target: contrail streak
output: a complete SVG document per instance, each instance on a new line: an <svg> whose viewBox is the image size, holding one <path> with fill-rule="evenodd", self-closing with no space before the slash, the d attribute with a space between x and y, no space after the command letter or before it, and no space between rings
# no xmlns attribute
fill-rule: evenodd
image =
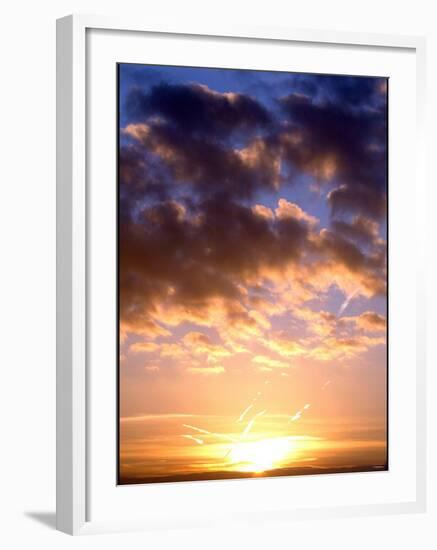
<svg viewBox="0 0 437 550"><path fill-rule="evenodd" d="M193 436L186 434L188 435L182 435L181 437L191 440L195 442L200 445L203 445L204 441L200 439Z"/></svg>
<svg viewBox="0 0 437 550"><path fill-rule="evenodd" d="M237 440L234 438L230 436L224 435L226 434L221 434L213 432L200 428L191 425L183 424L183 427L208 435L214 436L217 438L224 439L228 441L236 442Z"/></svg>
<svg viewBox="0 0 437 550"><path fill-rule="evenodd" d="M262 410L264 411L259 412L249 421L244 430L241 437L243 437L249 433L254 424L256 420L256 419L265 414L266 410Z"/></svg>
<svg viewBox="0 0 437 550"><path fill-rule="evenodd" d="M237 420L237 423L240 423L244 418L249 411L253 408L254 404L252 403L242 412L240 416Z"/></svg>
<svg viewBox="0 0 437 550"><path fill-rule="evenodd" d="M203 429L191 425L183 424L183 427L194 430L194 431L198 431L199 433L210 434L212 433L207 430Z"/></svg>
<svg viewBox="0 0 437 550"><path fill-rule="evenodd" d="M321 389L323 390L332 382L329 380L327 381L323 384L323 385Z"/></svg>
<svg viewBox="0 0 437 550"><path fill-rule="evenodd" d="M291 416L289 421L291 422L296 421L300 419L304 411L309 409L311 405L310 403L307 403L292 416Z"/></svg>
<svg viewBox="0 0 437 550"><path fill-rule="evenodd" d="M349 296L348 295L344 301L341 305L337 314L338 317L340 317L348 306L351 301L358 291L358 288L356 288Z"/></svg>
<svg viewBox="0 0 437 550"><path fill-rule="evenodd" d="M247 424L245 428L241 434L238 440L234 440L234 443L239 443L244 437L244 436L248 434L252 428L257 418L258 418L266 413L266 409L262 411L258 412ZM224 458L227 458L231 452L233 448L233 446L231 446L228 450L226 454L225 453Z"/></svg>
<svg viewBox="0 0 437 550"><path fill-rule="evenodd" d="M254 406L261 395L261 392L258 392L256 396L252 401L241 414L236 422L239 423L244 419L247 414Z"/></svg>

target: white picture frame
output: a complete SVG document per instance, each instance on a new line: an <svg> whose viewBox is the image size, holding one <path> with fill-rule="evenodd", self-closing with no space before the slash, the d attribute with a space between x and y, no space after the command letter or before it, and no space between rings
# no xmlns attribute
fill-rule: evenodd
<svg viewBox="0 0 437 550"><path fill-rule="evenodd" d="M107 520L94 521L88 514L91 468L88 412L91 398L89 364L90 345L87 323L89 315L89 238L87 225L90 216L87 159L87 121L89 104L87 94L87 33L92 30L149 33L163 37L174 36L224 37L228 40L264 40L270 42L332 44L345 46L389 48L414 52L416 68L416 104L409 107L415 109L416 131L415 183L417 236L425 233L424 222L418 214L426 205L424 157L423 111L425 83L425 41L422 37L344 33L276 28L196 28L158 27L136 20L90 16L72 15L57 21L57 412L57 528L71 535L113 530L146 529L151 525L145 518L119 519L108 515ZM425 342L425 249L417 238L415 320L416 338L415 387L411 390L415 395L415 497L386 503L325 506L309 509L292 508L276 511L266 510L263 516L270 519L333 517L353 515L425 511L426 501L426 423L425 382L426 375ZM184 517L178 522L172 518L158 517L154 525L197 525ZM246 513L246 518L253 522L260 517L262 509ZM174 489L170 484L166 490L167 498Z"/></svg>

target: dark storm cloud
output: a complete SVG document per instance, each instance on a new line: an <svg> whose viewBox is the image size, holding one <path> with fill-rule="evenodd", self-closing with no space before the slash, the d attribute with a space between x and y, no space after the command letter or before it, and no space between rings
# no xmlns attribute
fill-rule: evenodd
<svg viewBox="0 0 437 550"><path fill-rule="evenodd" d="M349 270L354 271L360 270L364 267L366 259L365 255L363 253L355 244L339 235L324 229L320 243L320 249L340 263L346 266Z"/></svg>
<svg viewBox="0 0 437 550"><path fill-rule="evenodd" d="M127 95L126 108L132 123L126 127L124 135L132 137L142 144L144 152L153 154L168 168L173 181L193 186L196 192L202 195L219 192L242 198L249 198L260 188L272 189L278 181L277 153L274 149L275 139L256 137L258 130L270 131L273 124L272 118L264 107L250 96L239 93L219 93L197 84L175 85L162 83L145 92L136 87ZM236 140L240 143L239 148L231 142Z"/></svg>
<svg viewBox="0 0 437 550"><path fill-rule="evenodd" d="M202 85L171 85L163 83L144 92L137 88L133 89L126 99L127 111L133 115L132 123L125 128L126 134L141 142L145 150L155 154L170 170L174 180L196 186L196 191L203 194L220 191L234 196L249 198L262 189L275 190L283 183L293 184L298 174L308 174L320 182L335 182L341 185L339 191L332 193L329 201L333 213L358 212L377 218L383 217L385 211L386 171L386 126L383 102L379 105L373 96L385 97L378 91L384 79L300 76L295 74L294 79L304 91L313 92L313 96L292 93L279 101L288 120L280 122L257 101L243 94L215 92Z"/></svg>
<svg viewBox="0 0 437 550"><path fill-rule="evenodd" d="M311 75L294 75L293 80L291 82L295 90L320 101L325 101L334 102L344 107L355 109L368 109L383 108L386 100L386 91L387 81L385 78L365 77L338 75Z"/></svg>
<svg viewBox="0 0 437 550"><path fill-rule="evenodd" d="M376 295L385 292L385 270L386 266L385 255L385 249L378 246L372 248L370 252L366 253L356 244L338 233L324 229L321 233L317 246L321 257L330 258L334 259L337 265L345 267L352 273L356 273L367 274L372 280L372 286L375 281L379 281L375 290Z"/></svg>
<svg viewBox="0 0 437 550"><path fill-rule="evenodd" d="M318 273L341 269L357 279L368 291L377 294L385 292L383 267L376 258L364 254L357 246L335 233L324 230L319 235L309 220L294 215L267 218L251 208L217 196L203 201L190 211L180 202L167 201L154 206L145 207L137 218L138 222L124 223L120 228L120 257L121 275L120 282L122 318L133 324L138 317L143 322L148 313L156 313L157 304L170 304L181 307L189 319L193 312L207 319L211 300L218 299L222 300L230 322L237 316L248 316L240 304L246 297L243 289L274 273L279 277L292 266L299 278L314 266Z"/></svg>
<svg viewBox="0 0 437 550"><path fill-rule="evenodd" d="M238 150L213 140L204 139L182 131L170 125L158 123L130 125L125 129L125 135L131 136L142 144L146 151L155 153L170 170L174 180L183 183L194 185L196 191L204 195L218 192L249 199L259 188L274 189L277 176L276 156L274 152L274 145L265 140L254 141L247 149Z"/></svg>
<svg viewBox="0 0 437 550"><path fill-rule="evenodd" d="M323 180L335 180L343 184L354 186L361 186L379 193L384 193L386 183L385 118L381 112L372 110L357 111L349 108L340 102L315 102L308 95L292 94L280 100L284 110L288 116L291 127L290 133L293 139L286 142L286 154L289 161L299 168Z"/></svg>
<svg viewBox="0 0 437 550"><path fill-rule="evenodd" d="M131 144L120 147L119 156L119 212L122 223L131 220L135 215L138 209L143 205L144 201L158 202L167 200L171 191L169 179L162 166L161 166L137 144L133 145Z"/></svg>
<svg viewBox="0 0 437 550"><path fill-rule="evenodd" d="M144 93L140 88L134 88L127 97L126 104L127 111L135 121L142 122L151 115L161 117L169 124L181 130L186 134L205 136L211 139L226 137L233 133L252 131L267 127L271 122L271 117L265 108L258 102L249 96L239 93L219 93L197 84L190 84L186 85L162 83L153 87L148 93Z"/></svg>
<svg viewBox="0 0 437 550"><path fill-rule="evenodd" d="M190 213L179 203L169 201L143 210L139 223L127 223L122 226L120 235L121 289L122 302L128 310L134 302L153 309L154 301L165 298L171 288L171 301L186 305L201 305L211 298L218 297L231 300L241 298L240 283L248 278L256 277L262 268L282 269L291 261L297 260L302 253L308 234L308 226L301 221L294 218L279 220L274 225L248 208L230 201L214 198L201 203L194 212Z"/></svg>
<svg viewBox="0 0 437 550"><path fill-rule="evenodd" d="M359 316L356 320L357 324L362 328L366 330L373 331L386 331L387 321L386 317L371 311L366 311Z"/></svg>
<svg viewBox="0 0 437 550"><path fill-rule="evenodd" d="M346 212L357 212L370 217L376 220L383 219L386 214L386 209L387 201L385 189L378 190L358 184L353 185L344 185L332 191L328 194L328 201L334 215Z"/></svg>
<svg viewBox="0 0 437 550"><path fill-rule="evenodd" d="M182 316L208 319L208 312L214 299L223 302L230 323L238 319L253 323L243 305L248 298L248 288L284 277L284 283L303 280L323 292L328 280L342 288L355 284L368 296L385 293L385 250L378 241L379 226L376 220L383 219L386 204L385 157L385 119L383 113L383 96L372 79L361 81L361 86L353 80L304 76L299 80L295 75L294 90L299 89L302 94L290 93L268 111L258 100L241 93L218 93L202 85L162 83L145 90L135 88L128 94L126 104L129 123L122 128L120 158L120 270L121 317L129 326L148 326L161 307L178 307ZM298 182L296 175L329 183L331 190L327 199L333 216L329 231L318 226L317 209L310 214L281 196L281 186Z"/></svg>
<svg viewBox="0 0 437 550"><path fill-rule="evenodd" d="M331 225L333 231L361 245L368 246L374 245L375 241L379 238L379 224L372 220L361 215L357 215L351 222L333 219Z"/></svg>

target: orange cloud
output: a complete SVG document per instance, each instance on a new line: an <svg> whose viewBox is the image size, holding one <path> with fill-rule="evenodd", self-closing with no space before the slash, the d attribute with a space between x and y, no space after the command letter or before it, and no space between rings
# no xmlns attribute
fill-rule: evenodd
<svg viewBox="0 0 437 550"><path fill-rule="evenodd" d="M352 336L354 337L336 338L338 337L327 338L310 350L309 355L312 358L324 361L343 358L351 358L367 351L371 348L378 345L383 345L387 342L384 337L378 338L373 338L365 336Z"/></svg>
<svg viewBox="0 0 437 550"><path fill-rule="evenodd" d="M289 202L286 199L280 198L278 202L278 206L275 211L275 214L278 219L286 219L293 218L298 220L302 220L307 223L311 225L315 225L320 221L315 217L310 215L300 208L297 204Z"/></svg>
<svg viewBox="0 0 437 550"><path fill-rule="evenodd" d="M288 338L283 338L270 335L268 339L264 339L262 342L264 346L271 350L275 352L279 355L283 357L295 357L305 355L307 352L306 348L299 343Z"/></svg>
<svg viewBox="0 0 437 550"><path fill-rule="evenodd" d="M120 339L122 343L126 338L129 333L150 338L156 338L160 336L170 336L171 333L166 329L151 319L149 315L143 314L137 312L135 315L124 315L120 323Z"/></svg>
<svg viewBox="0 0 437 550"><path fill-rule="evenodd" d="M259 204L255 204L252 208L252 212L258 216L267 220L272 220L274 219L274 215L273 211L269 208L263 205Z"/></svg>
<svg viewBox="0 0 437 550"><path fill-rule="evenodd" d="M168 343L166 342L159 345L159 350L160 356L164 358L181 359L187 358L187 353L185 349L181 345L174 343Z"/></svg>
<svg viewBox="0 0 437 550"><path fill-rule="evenodd" d="M350 317L347 319L356 323L358 327L371 332L385 332L386 328L386 318L383 316L371 311L367 311L356 317Z"/></svg>
<svg viewBox="0 0 437 550"><path fill-rule="evenodd" d="M252 362L265 368L271 369L276 368L286 368L290 367L290 364L284 361L273 359L269 357L260 355L258 355L252 358Z"/></svg>
<svg viewBox="0 0 437 550"><path fill-rule="evenodd" d="M190 352L196 355L200 355L207 354L209 361L214 361L231 355L231 352L223 346L215 344L213 344L208 336L199 332L188 332L183 338L183 342Z"/></svg>
<svg viewBox="0 0 437 550"><path fill-rule="evenodd" d="M251 169L251 170L264 173L269 176L271 183L275 189L279 189L281 180L280 172L281 170L281 161L280 152L276 150L274 151L263 139L256 139L246 147L236 151L236 153L244 165Z"/></svg>
<svg viewBox="0 0 437 550"><path fill-rule="evenodd" d="M334 231L323 229L319 232L314 229L318 219L281 197L273 221L271 211L259 204L249 207L231 202L224 205L217 199L207 200L199 212L189 211L188 207L175 200L168 200L157 206L145 207L138 222L124 225L121 240L121 304L122 332L130 329L151 337L169 335L169 331L160 324L172 327L188 322L203 326L215 326L224 340L239 340L262 337L271 324L270 316L287 311L292 306L318 297L334 286L347 293L358 288L357 293L368 297L385 292L385 258L382 249L365 253L351 241ZM329 324L320 322L313 327L321 333L327 333ZM233 246L236 233L238 237L238 246ZM251 289L261 289L256 294Z"/></svg>
<svg viewBox="0 0 437 550"><path fill-rule="evenodd" d="M306 322L308 330L321 336L326 336L332 333L336 328L339 322L342 322L333 314L326 311L315 311L307 307L294 308L293 313L294 317L302 320Z"/></svg>
<svg viewBox="0 0 437 550"><path fill-rule="evenodd" d="M225 369L221 366L214 366L212 367L190 367L186 369L188 373L192 374L211 375L216 375L221 374L225 372Z"/></svg>
<svg viewBox="0 0 437 550"><path fill-rule="evenodd" d="M136 342L130 346L130 350L135 353L140 353L145 352L147 353L154 352L160 349L159 345L153 342Z"/></svg>

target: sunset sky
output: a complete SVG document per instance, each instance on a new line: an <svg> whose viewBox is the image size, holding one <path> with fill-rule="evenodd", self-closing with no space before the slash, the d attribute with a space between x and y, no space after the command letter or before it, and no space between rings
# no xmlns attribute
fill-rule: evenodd
<svg viewBox="0 0 437 550"><path fill-rule="evenodd" d="M120 483L183 479L204 479L270 473L302 473L386 467L386 343L387 79L376 78L120 64L119 69L119 284L120 306Z"/></svg>

